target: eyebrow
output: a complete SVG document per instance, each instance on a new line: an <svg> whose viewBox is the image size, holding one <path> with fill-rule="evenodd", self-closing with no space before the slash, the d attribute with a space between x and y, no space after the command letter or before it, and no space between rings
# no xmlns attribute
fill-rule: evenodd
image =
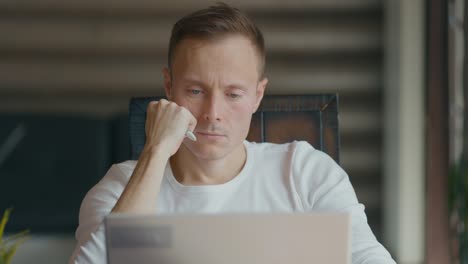
<svg viewBox="0 0 468 264"><path fill-rule="evenodd" d="M197 80L185 77L180 80L184 82L195 83L202 86L206 86L206 84L204 82Z"/></svg>
<svg viewBox="0 0 468 264"><path fill-rule="evenodd" d="M235 89L247 90L247 85L244 84L246 83L238 82L232 82L227 85L223 87L225 88L232 89L234 88ZM205 87L209 86L204 82L196 79L195 79L188 77L184 77L180 80L184 82L192 83Z"/></svg>

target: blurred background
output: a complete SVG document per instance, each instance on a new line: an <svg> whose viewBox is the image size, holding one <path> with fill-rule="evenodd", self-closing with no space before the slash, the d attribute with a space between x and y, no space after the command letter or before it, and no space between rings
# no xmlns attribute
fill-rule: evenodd
<svg viewBox="0 0 468 264"><path fill-rule="evenodd" d="M264 32L267 50L268 94L296 94L339 93L341 147L341 164L349 175L359 199L365 205L371 229L399 263L455 263L463 256L464 238L464 193L461 161L463 152L464 72L464 0L293 0L285 1L263 0L238 0L226 2L248 13ZM32 237L18 249L12 263L66 263L75 245L74 232L78 223L79 206L85 194L105 173L111 164L129 159L127 112L131 96L163 95L162 69L167 63L167 50L171 27L182 15L215 3L207 0L152 0L0 0L0 212L14 206L6 231L12 234L29 227ZM449 165L452 173L449 179Z"/></svg>

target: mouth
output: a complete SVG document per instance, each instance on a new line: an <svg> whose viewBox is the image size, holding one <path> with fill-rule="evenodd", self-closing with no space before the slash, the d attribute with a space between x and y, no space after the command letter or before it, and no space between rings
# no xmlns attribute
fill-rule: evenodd
<svg viewBox="0 0 468 264"><path fill-rule="evenodd" d="M205 132L201 132L197 131L196 133L201 135L214 136L224 136L223 134L215 133Z"/></svg>
<svg viewBox="0 0 468 264"><path fill-rule="evenodd" d="M208 132L196 132L197 138L198 136L210 139L218 139L223 138L226 136L223 134L214 133Z"/></svg>

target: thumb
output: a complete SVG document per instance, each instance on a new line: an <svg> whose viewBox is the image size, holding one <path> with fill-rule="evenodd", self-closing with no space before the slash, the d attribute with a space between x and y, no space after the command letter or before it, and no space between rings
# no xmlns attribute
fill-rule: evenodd
<svg viewBox="0 0 468 264"><path fill-rule="evenodd" d="M187 108L183 107L182 107L184 110L185 117L187 122L188 120L188 125L187 129L193 132L195 129L197 124L197 120L193 115Z"/></svg>
<svg viewBox="0 0 468 264"><path fill-rule="evenodd" d="M193 132L195 129L197 124L197 120L192 116L194 115L190 115L189 123L188 125L188 129Z"/></svg>

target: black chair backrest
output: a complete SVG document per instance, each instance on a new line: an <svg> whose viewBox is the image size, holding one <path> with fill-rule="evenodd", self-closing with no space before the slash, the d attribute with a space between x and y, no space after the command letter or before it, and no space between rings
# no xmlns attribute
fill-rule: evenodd
<svg viewBox="0 0 468 264"><path fill-rule="evenodd" d="M247 140L258 142L264 142L283 143L295 140L303 140L307 141L317 149L324 151L339 163L339 151L340 147L338 117L338 95L334 94L318 94L316 95L268 95L264 97L258 110L253 116L250 129ZM138 159L145 143L145 128L146 112L147 106L150 101L162 99L164 97L136 97L131 99L130 106L129 125L131 156L132 159Z"/></svg>

